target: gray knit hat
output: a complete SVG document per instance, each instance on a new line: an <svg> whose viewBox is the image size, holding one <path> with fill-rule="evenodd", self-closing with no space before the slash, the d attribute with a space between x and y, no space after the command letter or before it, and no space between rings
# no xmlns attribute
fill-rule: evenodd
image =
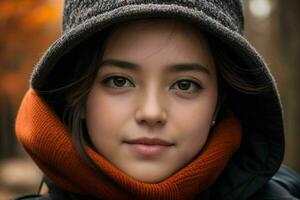
<svg viewBox="0 0 300 200"><path fill-rule="evenodd" d="M89 37L109 26L116 23L133 19L157 17L169 17L182 19L191 23L217 38L225 44L234 54L237 57L243 61L243 67L249 69L260 69L260 78L264 79L269 85L267 90L260 94L255 95L245 94L240 94L236 104L242 104L243 111L239 116L242 124L243 132L243 137L242 144L240 149L226 168L215 185L213 190L215 195L221 196L225 199L246 199L268 181L280 166L283 158L284 150L284 138L283 133L282 110L278 93L276 88L276 84L266 65L260 56L244 37L243 32L244 21L243 17L242 4L240 0L65 0L63 22L63 33L61 37L51 45L37 64L32 74L31 83L31 87L38 91L43 90L41 84L44 80L55 82L55 79L51 80L45 78L52 73L58 73L61 67L56 64L61 60L80 43Z"/></svg>

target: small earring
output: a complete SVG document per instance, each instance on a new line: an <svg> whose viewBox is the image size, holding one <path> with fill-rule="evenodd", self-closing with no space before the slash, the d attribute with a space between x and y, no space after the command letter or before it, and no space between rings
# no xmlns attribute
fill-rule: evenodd
<svg viewBox="0 0 300 200"><path fill-rule="evenodd" d="M211 128L212 127L215 125L216 121L214 119L211 124Z"/></svg>

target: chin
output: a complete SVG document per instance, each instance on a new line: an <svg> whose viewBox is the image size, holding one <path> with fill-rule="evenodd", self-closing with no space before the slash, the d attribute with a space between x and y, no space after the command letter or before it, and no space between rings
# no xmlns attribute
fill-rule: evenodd
<svg viewBox="0 0 300 200"><path fill-rule="evenodd" d="M152 172L149 170L142 170L142 172L140 173L135 173L138 171L130 171L133 173L128 173L124 172L133 178L139 181L146 183L150 183L155 184L153 183L158 183L166 179L172 175L172 173L167 173L169 174L164 173Z"/></svg>

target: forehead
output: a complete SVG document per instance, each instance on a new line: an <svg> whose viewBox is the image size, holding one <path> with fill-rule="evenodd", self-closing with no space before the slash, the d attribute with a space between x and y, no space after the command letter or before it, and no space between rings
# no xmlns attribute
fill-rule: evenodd
<svg viewBox="0 0 300 200"><path fill-rule="evenodd" d="M209 68L213 68L214 66L213 59L206 38L194 27L190 24L182 21L177 21L173 19L154 19L156 20L138 21L133 21L116 25L108 38L103 55L103 60L113 59L127 61L134 63L141 67L149 67L153 68L158 67L167 67L172 65L192 63Z"/></svg>

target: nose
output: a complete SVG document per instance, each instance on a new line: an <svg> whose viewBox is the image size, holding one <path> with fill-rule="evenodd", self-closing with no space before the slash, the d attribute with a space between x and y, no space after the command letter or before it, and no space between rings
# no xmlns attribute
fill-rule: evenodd
<svg viewBox="0 0 300 200"><path fill-rule="evenodd" d="M164 104L166 103L162 101L162 100L157 93L158 92L148 92L145 96L145 97L140 99L139 106L136 113L136 121L140 124L142 124L147 125L152 127L155 126L160 126L165 124L167 119L167 115L166 113Z"/></svg>

